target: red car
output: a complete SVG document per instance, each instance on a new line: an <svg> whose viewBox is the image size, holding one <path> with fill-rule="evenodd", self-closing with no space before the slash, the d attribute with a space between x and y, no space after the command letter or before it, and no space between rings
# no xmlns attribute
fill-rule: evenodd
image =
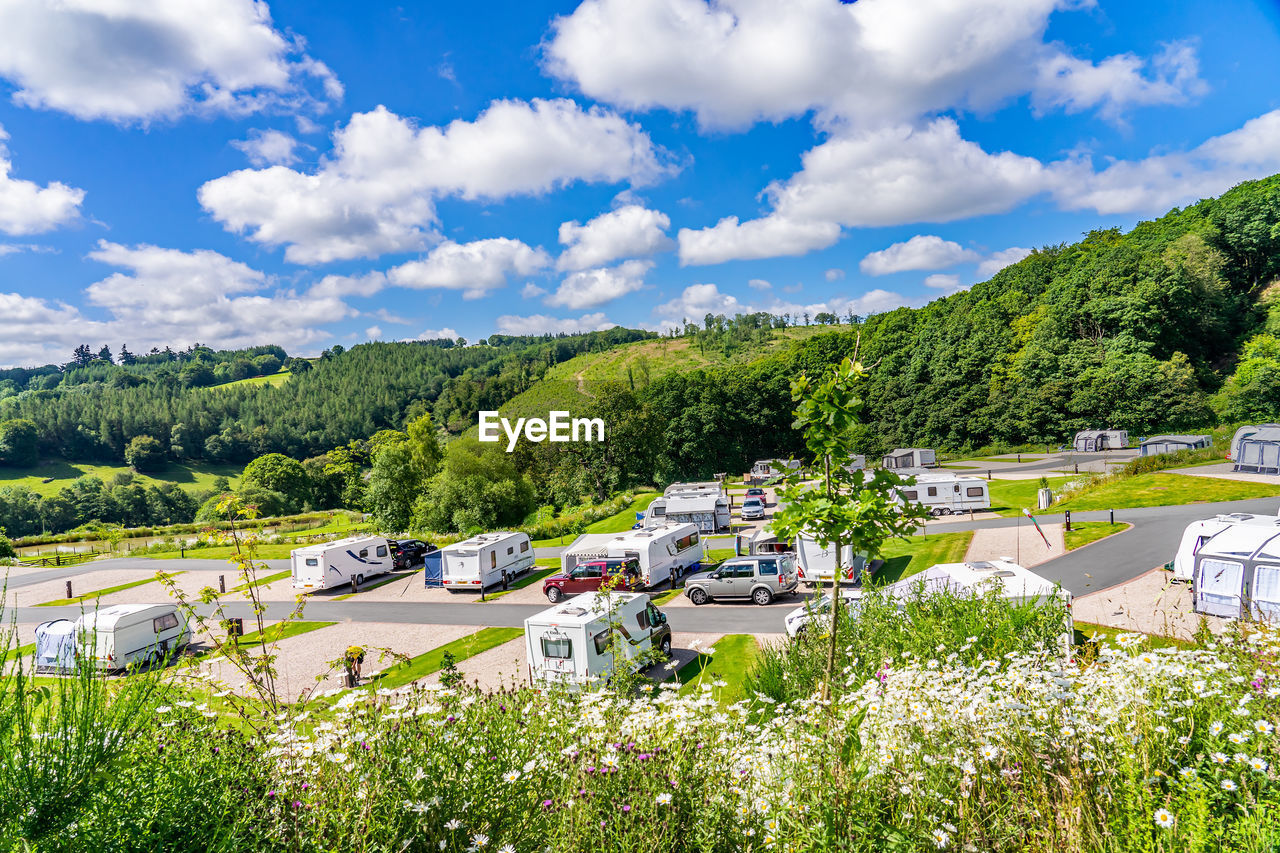
<svg viewBox="0 0 1280 853"><path fill-rule="evenodd" d="M578 564L568 573L561 572L545 579L543 583L543 591L550 602L556 603L567 595L598 591L609 581L611 590L626 590L640 587L639 562L634 559L597 559Z"/></svg>

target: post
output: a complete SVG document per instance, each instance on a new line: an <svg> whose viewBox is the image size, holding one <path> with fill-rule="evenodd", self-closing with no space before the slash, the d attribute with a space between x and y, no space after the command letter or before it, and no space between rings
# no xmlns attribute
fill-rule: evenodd
<svg viewBox="0 0 1280 853"><path fill-rule="evenodd" d="M1074 464L1074 473L1077 474L1079 473L1079 469L1078 462L1077 462L1075 463Z"/></svg>
<svg viewBox="0 0 1280 853"><path fill-rule="evenodd" d="M225 580L225 575L219 575L218 578L219 591L222 595L226 593Z"/></svg>
<svg viewBox="0 0 1280 853"><path fill-rule="evenodd" d="M1064 513L1065 525L1064 529L1067 533L1071 531L1071 521L1070 510L1066 510Z"/></svg>
<svg viewBox="0 0 1280 853"><path fill-rule="evenodd" d="M180 558L185 559L185 544L184 544L180 546Z"/></svg>
<svg viewBox="0 0 1280 853"><path fill-rule="evenodd" d="M351 579L351 593L355 595L358 591L358 586L356 577L353 576Z"/></svg>
<svg viewBox="0 0 1280 853"><path fill-rule="evenodd" d="M992 473L990 469L987 472L987 479L990 481L992 478Z"/></svg>
<svg viewBox="0 0 1280 853"><path fill-rule="evenodd" d="M1109 510L1109 522L1114 525L1114 509L1110 509L1112 510Z"/></svg>
<svg viewBox="0 0 1280 853"><path fill-rule="evenodd" d="M72 581L68 580L65 585L66 591L66 599L70 599L73 598L72 585Z"/></svg>
<svg viewBox="0 0 1280 853"><path fill-rule="evenodd" d="M1017 462L1020 463L1021 463L1021 455L1019 452L1017 455Z"/></svg>

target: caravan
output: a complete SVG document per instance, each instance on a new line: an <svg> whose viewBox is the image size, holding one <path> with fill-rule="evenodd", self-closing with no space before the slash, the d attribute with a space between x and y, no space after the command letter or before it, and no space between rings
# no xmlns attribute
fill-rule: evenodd
<svg viewBox="0 0 1280 853"><path fill-rule="evenodd" d="M663 493L664 498L680 494L698 494L721 495L726 494L721 481L699 481L697 482L678 482L668 485Z"/></svg>
<svg viewBox="0 0 1280 853"><path fill-rule="evenodd" d="M907 486L897 491L901 501L921 504L934 516L947 515L969 511L989 510L991 506L989 490L987 481L979 477L948 474L930 474L918 474Z"/></svg>
<svg viewBox="0 0 1280 853"><path fill-rule="evenodd" d="M635 667L644 653L653 650L669 655L671 648L671 632L665 615L643 593L590 593L540 612L525 620L526 651L531 680L534 684L547 686L558 684L575 689L598 680L607 680L616 669L615 653L620 650L627 665Z"/></svg>
<svg viewBox="0 0 1280 853"><path fill-rule="evenodd" d="M1217 533L1202 545L1195 557L1193 600L1193 608L1196 612L1228 618L1280 619L1280 528L1256 525L1234 525Z"/></svg>
<svg viewBox="0 0 1280 853"><path fill-rule="evenodd" d="M291 551L291 566L292 584L295 589L306 590L340 588L348 585L354 580L358 586L368 578L393 571L394 561L388 540L380 536L356 536L325 543L310 545Z"/></svg>
<svg viewBox="0 0 1280 853"><path fill-rule="evenodd" d="M645 517L645 526L654 527L670 523L694 523L703 533L715 533L729 528L731 524L730 499L726 495L707 492L678 492L670 496L655 499L650 505Z"/></svg>
<svg viewBox="0 0 1280 853"><path fill-rule="evenodd" d="M1214 518L1195 521L1188 525L1183 534L1177 551L1173 559L1166 567L1172 570L1173 580L1191 582L1194 577L1196 557L1202 547L1220 533L1236 525L1244 525L1280 533L1280 516L1271 516L1246 513L1217 514Z"/></svg>
<svg viewBox="0 0 1280 853"><path fill-rule="evenodd" d="M674 573L690 569L699 564L703 556L703 545L696 524L671 524L614 534L581 534L562 554L562 574L568 576L579 563L603 559L636 559L639 570L639 587L652 587L670 579Z"/></svg>
<svg viewBox="0 0 1280 853"><path fill-rule="evenodd" d="M796 539L795 547L798 569L798 580L811 588L820 583L830 585L835 574L835 560L834 545L824 548L807 536L801 535ZM854 554L846 545L842 550L840 576L842 582L858 582L867 564L866 554Z"/></svg>
<svg viewBox="0 0 1280 853"><path fill-rule="evenodd" d="M771 524L740 535L735 538L735 555L741 556L786 553L794 550L790 544L784 541L780 541L771 529Z"/></svg>
<svg viewBox="0 0 1280 853"><path fill-rule="evenodd" d="M36 667L42 671L67 671L74 668L77 659L85 658L101 670L118 671L134 665L158 663L185 648L192 636L187 621L174 604L139 604L134 605L112 605L84 614L74 621L56 620L38 625L36 631Z"/></svg>
<svg viewBox="0 0 1280 853"><path fill-rule="evenodd" d="M522 532L497 532L478 535L439 549L433 556L439 555L443 586L452 591L470 590L481 591L529 571L535 563L534 553L528 535Z"/></svg>

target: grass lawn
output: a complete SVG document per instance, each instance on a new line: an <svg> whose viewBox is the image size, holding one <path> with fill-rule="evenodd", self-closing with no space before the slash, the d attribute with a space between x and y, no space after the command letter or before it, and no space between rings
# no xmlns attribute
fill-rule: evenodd
<svg viewBox="0 0 1280 853"><path fill-rule="evenodd" d="M332 621L303 621L280 622L269 626L261 632L256 631L247 633L240 638L238 645L242 648L261 646L338 624Z"/></svg>
<svg viewBox="0 0 1280 853"><path fill-rule="evenodd" d="M36 644L32 643L24 646L21 646L14 650L15 657L24 657L35 652L36 648Z"/></svg>
<svg viewBox="0 0 1280 853"><path fill-rule="evenodd" d="M108 594L157 582L156 578L153 577L89 592L77 596L41 603L34 606L62 606L78 604L90 599L95 599ZM174 572L167 575L169 577L174 577L184 572Z"/></svg>
<svg viewBox="0 0 1280 853"><path fill-rule="evenodd" d="M268 385L276 388L288 381L292 375L290 371L281 371L277 373L264 376L259 376L228 382L213 386L209 386L209 390L219 390L228 388L261 385Z"/></svg>
<svg viewBox="0 0 1280 853"><path fill-rule="evenodd" d="M352 521L346 518L339 518L334 521L322 526L280 533L280 537L290 539L320 535L332 535L335 539L371 531L373 527L372 523Z"/></svg>
<svg viewBox="0 0 1280 853"><path fill-rule="evenodd" d="M730 705L744 698L744 685L746 676L760 651L757 640L749 634L727 634L714 644L715 655L701 653L677 671L676 676L683 686L680 692L689 693L699 690L700 677L705 673L705 683L710 683L718 679L725 681L726 687L716 688L719 701L722 705Z"/></svg>
<svg viewBox="0 0 1280 853"><path fill-rule="evenodd" d="M909 537L905 540L896 539L888 541L883 550L884 565L875 573L873 580L875 585L884 585L911 576L936 564L962 562L974 534L971 530Z"/></svg>
<svg viewBox="0 0 1280 853"><path fill-rule="evenodd" d="M1008 480L994 479L989 482L992 510L1002 516L1013 517L1020 515L1023 508L1028 508L1035 512L1037 504L1037 493L1040 487L1039 478L1024 480ZM1067 482L1079 478L1072 476L1047 477L1050 488L1056 490Z"/></svg>
<svg viewBox="0 0 1280 853"><path fill-rule="evenodd" d="M116 474L133 472L128 466L57 460L26 468L0 468L0 487L24 486L43 496L53 495L79 477L92 476L109 483ZM234 488L242 471L242 466L171 463L164 471L147 474L135 474L132 482L145 486L176 483L186 491L212 490L213 480L219 476L227 477Z"/></svg>
<svg viewBox="0 0 1280 853"><path fill-rule="evenodd" d="M1098 641L1116 645L1116 637L1121 634L1128 633L1136 633L1115 628L1091 623L1075 622L1074 627L1074 642L1076 646L1081 646L1096 634ZM1196 648L1196 642L1148 634L1148 643L1150 648L1169 647L1181 649L1191 649Z"/></svg>
<svg viewBox="0 0 1280 853"><path fill-rule="evenodd" d="M532 585L559 571L559 561L551 558L555 563L551 566L532 571L524 577L510 584L508 589L504 591L500 589L492 593L486 593L483 602L479 597L472 600L477 603L488 603L509 593Z"/></svg>
<svg viewBox="0 0 1280 853"><path fill-rule="evenodd" d="M683 587L678 587L667 592L657 597L651 599L652 603L657 607L661 607L683 593Z"/></svg>
<svg viewBox="0 0 1280 853"><path fill-rule="evenodd" d="M1280 478L1275 484L1247 482L1157 472L1139 475L1114 481L1078 497L1053 505L1052 510L1100 510L1150 506L1162 506L1240 500L1280 495Z"/></svg>
<svg viewBox="0 0 1280 853"><path fill-rule="evenodd" d="M412 658L408 662L398 663L369 679L369 687L374 688L395 688L403 686L440 670L446 653L452 654L454 661L460 661L503 644L523 635L523 629L512 627L489 627Z"/></svg>
<svg viewBox="0 0 1280 853"><path fill-rule="evenodd" d="M1070 551L1128 529L1131 525L1122 523L1092 522L1072 523L1072 530L1064 533L1066 550Z"/></svg>
<svg viewBox="0 0 1280 853"><path fill-rule="evenodd" d="M585 528L585 533L620 533L632 529L635 523L635 513L645 511L653 500L661 496L657 491L638 495L623 511L593 523ZM570 544L578 534L532 541L532 547L556 547Z"/></svg>

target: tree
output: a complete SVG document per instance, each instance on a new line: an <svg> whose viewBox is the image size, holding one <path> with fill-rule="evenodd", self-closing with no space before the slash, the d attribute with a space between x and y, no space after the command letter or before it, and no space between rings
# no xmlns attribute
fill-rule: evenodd
<svg viewBox="0 0 1280 853"><path fill-rule="evenodd" d="M425 480L435 475L444 456L444 452L430 414L426 413L409 422L406 427L407 444L419 477Z"/></svg>
<svg viewBox="0 0 1280 853"><path fill-rule="evenodd" d="M39 432L35 423L25 419L11 419L0 422L0 465L16 467L29 467L38 463L38 442Z"/></svg>
<svg viewBox="0 0 1280 853"><path fill-rule="evenodd" d="M133 438L125 448L124 455L126 463L137 471L141 472L160 471L167 465L167 454L163 444L154 437L146 435L140 435Z"/></svg>
<svg viewBox="0 0 1280 853"><path fill-rule="evenodd" d="M126 344L122 344L119 355L119 363L123 365L132 365L136 363L136 357L128 349Z"/></svg>
<svg viewBox="0 0 1280 853"><path fill-rule="evenodd" d="M414 462L412 453L406 441L385 445L375 456L368 483L365 505L377 521L381 529L389 531L405 531L409 529L415 500L423 493L425 482Z"/></svg>
<svg viewBox="0 0 1280 853"><path fill-rule="evenodd" d="M773 529L781 540L792 540L804 534L825 549L833 546L837 571L833 574L831 639L824 696L828 694L835 674L841 599L838 588L843 548L871 559L878 557L887 539L908 536L928 514L920 504L896 501L898 488L906 482L885 468L870 472L853 468L855 449L852 443L864 404L859 387L865 383L868 372L863 365L846 358L830 370L826 378L816 383L803 373L791 385L792 398L799 403L794 413L812 464L818 471L816 482L803 483L800 473L789 473L777 496L780 508L775 514Z"/></svg>
<svg viewBox="0 0 1280 853"><path fill-rule="evenodd" d="M839 323L839 319L834 313L826 312L820 312L815 315L814 320L816 323L826 325L835 325Z"/></svg>
<svg viewBox="0 0 1280 853"><path fill-rule="evenodd" d="M534 507L534 493L532 485L517 469L503 449L494 444L482 444L473 438L465 437L450 443L446 452L443 468L432 481L428 491L415 505L415 526L443 532L479 529L497 529L504 526L519 524Z"/></svg>
<svg viewBox="0 0 1280 853"><path fill-rule="evenodd" d="M240 494L245 501L260 503L260 501L247 501L247 492L254 488L282 495L286 513L298 512L303 506L309 496L310 484L306 471L300 462L280 453L269 453L255 459L246 466L242 476Z"/></svg>
<svg viewBox="0 0 1280 853"><path fill-rule="evenodd" d="M269 375L277 373L281 368L282 363L280 359L273 354L264 354L254 358L252 362L258 375Z"/></svg>
<svg viewBox="0 0 1280 853"><path fill-rule="evenodd" d="M179 374L179 379L185 387L204 387L212 385L217 381L213 369L206 363L202 361L194 361L184 366Z"/></svg>
<svg viewBox="0 0 1280 853"><path fill-rule="evenodd" d="M295 375L299 375L312 369L312 363L307 359L295 357L290 357L284 363L284 369Z"/></svg>
<svg viewBox="0 0 1280 853"><path fill-rule="evenodd" d="M75 347L71 364L81 367L86 366L92 362L94 358L94 354L87 344L82 344Z"/></svg>
<svg viewBox="0 0 1280 853"><path fill-rule="evenodd" d="M0 558L16 558L17 554L13 546L11 541L7 538L4 527L0 527Z"/></svg>
<svg viewBox="0 0 1280 853"><path fill-rule="evenodd" d="M114 364L115 363L109 346L104 344L98 352L96 356L97 360L110 364Z"/></svg>

